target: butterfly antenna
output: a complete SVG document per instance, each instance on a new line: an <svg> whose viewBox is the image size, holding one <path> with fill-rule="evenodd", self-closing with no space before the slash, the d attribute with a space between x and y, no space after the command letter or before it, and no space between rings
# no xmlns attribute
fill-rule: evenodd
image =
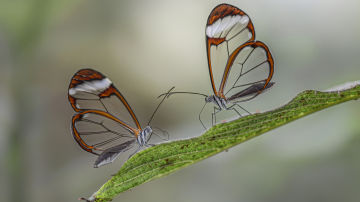
<svg viewBox="0 0 360 202"><path fill-rule="evenodd" d="M169 95L170 93L175 87L172 87L167 93L161 94L163 95L167 95L165 96L164 97L158 105L154 111L147 125L149 126L150 123L153 119L155 114L158 110L160 106Z"/></svg>
<svg viewBox="0 0 360 202"><path fill-rule="evenodd" d="M201 93L193 92L170 92L172 93L167 92L169 93L164 93L158 96L159 99L160 97L164 96L168 98L170 95L177 94L188 94L199 95L204 97L208 97L209 96Z"/></svg>

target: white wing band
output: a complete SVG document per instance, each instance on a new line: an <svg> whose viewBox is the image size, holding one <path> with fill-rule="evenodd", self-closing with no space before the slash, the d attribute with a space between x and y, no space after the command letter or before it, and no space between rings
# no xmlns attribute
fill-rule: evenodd
<svg viewBox="0 0 360 202"><path fill-rule="evenodd" d="M236 15L234 16L228 16L224 18L220 19L219 19L211 25L207 26L206 31L206 35L211 38L212 38L216 35L230 28L236 24L238 23L243 24L243 25L248 23L249 21L249 17L245 15L244 16Z"/></svg>
<svg viewBox="0 0 360 202"><path fill-rule="evenodd" d="M91 93L98 94L102 92L108 88L112 83L108 78L105 78L101 80L85 81L84 83L80 84L73 88L69 89L69 93L70 95L74 95L78 92L86 92Z"/></svg>

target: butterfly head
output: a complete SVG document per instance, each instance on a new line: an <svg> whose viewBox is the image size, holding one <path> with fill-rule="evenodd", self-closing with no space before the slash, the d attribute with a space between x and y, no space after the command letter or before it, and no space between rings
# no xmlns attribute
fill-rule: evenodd
<svg viewBox="0 0 360 202"><path fill-rule="evenodd" d="M144 137L148 137L148 134L149 136L152 132L152 128L150 126L146 126L143 130L142 132L144 135Z"/></svg>
<svg viewBox="0 0 360 202"><path fill-rule="evenodd" d="M215 96L214 95L210 95L210 96L205 97L205 102L208 103L216 101L215 100Z"/></svg>

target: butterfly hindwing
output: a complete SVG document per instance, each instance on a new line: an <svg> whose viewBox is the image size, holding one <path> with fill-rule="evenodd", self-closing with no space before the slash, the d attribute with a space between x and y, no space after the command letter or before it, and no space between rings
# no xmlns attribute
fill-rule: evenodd
<svg viewBox="0 0 360 202"><path fill-rule="evenodd" d="M99 154L108 149L117 145L121 144L130 140L135 140L136 129L133 128L122 122L121 120L106 112L98 110L85 110L74 115L72 121L72 131L75 139L82 148L87 151L95 154Z"/></svg>
<svg viewBox="0 0 360 202"><path fill-rule="evenodd" d="M244 44L235 50L229 58L227 65L226 65L221 84L219 90L219 95L226 97L227 100L232 101L245 101L250 99L256 96L261 93L265 89L271 87L269 84L274 72L274 62L271 54L267 46L263 42L257 41L252 41Z"/></svg>

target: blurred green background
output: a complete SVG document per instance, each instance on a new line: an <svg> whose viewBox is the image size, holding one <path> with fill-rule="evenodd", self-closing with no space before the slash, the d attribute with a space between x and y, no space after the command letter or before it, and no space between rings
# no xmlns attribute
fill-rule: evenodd
<svg viewBox="0 0 360 202"><path fill-rule="evenodd" d="M156 96L175 86L180 90L188 90L211 94L208 74L205 49L205 23L212 8L223 1L170 1L60 0L0 0L0 201L22 202L63 201L77 201L77 197L88 197L121 167L121 159L112 164L96 169L92 167L96 157L82 150L74 141L69 128L73 112L67 100L67 89L72 76L79 68L92 67L108 76L128 99L141 122L145 124L158 102ZM360 123L360 102L349 102L315 114L270 132L225 152L163 178L142 185L120 195L113 201L193 201L204 202L227 201L258 202L303 201L360 202ZM273 80L277 83L272 89L244 106L251 111L272 109L287 102L298 93L306 89L323 90L341 83L360 79L360 1L356 0L298 0L294 1L278 0L244 0L240 1L225 1L242 9L250 15L256 28L257 39L265 42L273 53L276 65ZM204 101L197 97L179 96L165 103L153 123L169 131L172 140L200 135L203 130L196 117Z"/></svg>

